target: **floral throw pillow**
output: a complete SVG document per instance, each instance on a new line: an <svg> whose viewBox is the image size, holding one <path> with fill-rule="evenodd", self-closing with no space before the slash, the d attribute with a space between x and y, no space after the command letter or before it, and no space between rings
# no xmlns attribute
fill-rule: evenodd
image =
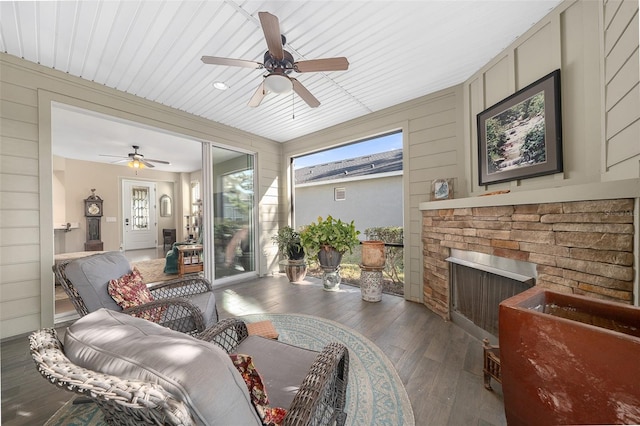
<svg viewBox="0 0 640 426"><path fill-rule="evenodd" d="M257 412L265 426L280 426L284 419L287 413L285 409L277 407L270 407L266 391L262 379L253 362L251 356L243 354L230 354L231 359L238 371L239 371L248 387L252 402Z"/></svg>
<svg viewBox="0 0 640 426"><path fill-rule="evenodd" d="M126 274L119 278L110 280L108 287L108 292L118 305L125 309L142 305L151 302L155 300L145 284L142 276L137 268L133 267L132 273ZM135 316L155 322L159 322L162 315L162 308L155 308L151 310L135 314Z"/></svg>

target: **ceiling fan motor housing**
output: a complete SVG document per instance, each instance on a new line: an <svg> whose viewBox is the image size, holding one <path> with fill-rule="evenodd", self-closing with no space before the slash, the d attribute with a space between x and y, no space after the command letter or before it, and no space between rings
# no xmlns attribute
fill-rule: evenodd
<svg viewBox="0 0 640 426"><path fill-rule="evenodd" d="M284 50L283 53L283 59L279 61L272 56L269 51L266 51L264 55L264 68L272 73L285 74L290 74L294 69L294 60L292 55L288 51Z"/></svg>

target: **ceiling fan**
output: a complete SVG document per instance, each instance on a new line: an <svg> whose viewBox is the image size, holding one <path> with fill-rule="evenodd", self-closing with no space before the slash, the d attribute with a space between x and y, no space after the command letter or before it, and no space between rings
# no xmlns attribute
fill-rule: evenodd
<svg viewBox="0 0 640 426"><path fill-rule="evenodd" d="M129 153L127 157L117 156L112 155L100 154L100 156L121 158L121 160L114 161L112 164L123 163L128 162L129 167L137 168L141 168L146 167L151 168L156 167L151 163L156 163L170 165L171 163L163 160L147 159L143 155L138 152L139 146L133 144L134 153Z"/></svg>
<svg viewBox="0 0 640 426"><path fill-rule="evenodd" d="M267 44L268 49L264 56L264 63L245 60L208 56L204 56L200 59L206 64L234 66L258 69L264 69L268 72L247 105L251 107L257 107L268 92L279 93L286 93L292 90L296 93L312 108L318 107L320 102L296 79L288 75L293 71L300 73L347 70L350 62L344 57L329 58L299 61L295 62L291 54L282 47L286 44L286 37L280 33L279 21L277 17L267 12L259 12L258 14Z"/></svg>

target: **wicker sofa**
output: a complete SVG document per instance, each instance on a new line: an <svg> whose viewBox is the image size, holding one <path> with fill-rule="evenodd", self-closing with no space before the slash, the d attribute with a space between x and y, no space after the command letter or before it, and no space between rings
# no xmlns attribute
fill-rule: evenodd
<svg viewBox="0 0 640 426"><path fill-rule="evenodd" d="M131 272L132 268L123 253L117 251L100 253L73 260L68 260L57 263L53 266L56 283L62 287L81 317L99 309L103 308L152 319L166 327L189 334L196 334L215 324L218 318L215 296L211 285L204 277L188 276L153 284L148 288L154 301L123 310L114 300L107 289L110 280L119 278Z"/></svg>
<svg viewBox="0 0 640 426"><path fill-rule="evenodd" d="M101 309L80 319L66 330L63 346L52 328L35 331L30 337L31 353L41 374L50 382L64 389L88 396L98 404L109 424L120 425L158 424L177 425L263 425L251 400L247 386L231 361L228 352L248 354L254 358L255 365L263 378L271 405L288 409L283 425L343 425L347 416L344 411L348 376L348 351L343 345L331 343L321 352L315 352L257 336L248 336L246 325L238 319L225 319L196 338L163 327L151 322L113 311Z"/></svg>

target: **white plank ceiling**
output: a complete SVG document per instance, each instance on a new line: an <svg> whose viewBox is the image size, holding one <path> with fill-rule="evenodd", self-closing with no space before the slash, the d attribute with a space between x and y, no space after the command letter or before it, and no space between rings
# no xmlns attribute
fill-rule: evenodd
<svg viewBox="0 0 640 426"><path fill-rule="evenodd" d="M463 82L556 6L561 0L335 1L278 0L274 1L235 0L213 1L86 1L0 2L0 50L12 55L264 137L282 142ZM204 55L243 59L261 62L267 48L258 17L258 11L267 11L279 17L281 31L287 38L286 49L298 60L346 56L350 64L348 71L292 74L322 103L318 108L310 108L296 95L268 95L258 108L247 107L247 103L262 80L263 70L203 64L199 58ZM230 87L225 91L216 90L212 84L220 80Z"/></svg>

